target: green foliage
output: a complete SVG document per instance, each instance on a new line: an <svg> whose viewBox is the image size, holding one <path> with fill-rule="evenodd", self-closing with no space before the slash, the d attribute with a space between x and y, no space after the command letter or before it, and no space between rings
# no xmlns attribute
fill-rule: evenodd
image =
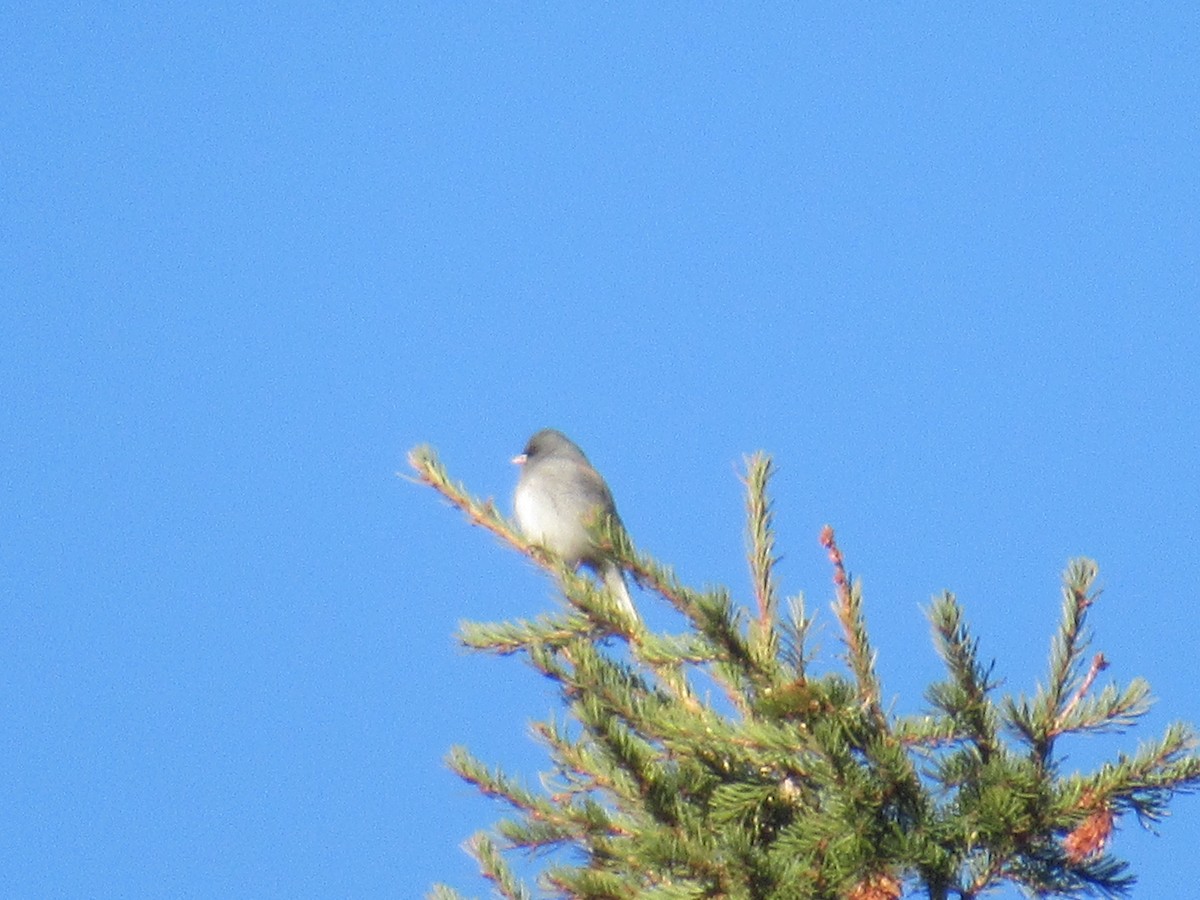
<svg viewBox="0 0 1200 900"><path fill-rule="evenodd" d="M1144 820L1162 819L1174 794L1200 787L1200 763L1192 730L1183 725L1088 774L1060 774L1055 753L1063 736L1128 730L1149 708L1149 688L1142 680L1094 689L1107 663L1100 653L1087 660L1086 612L1096 600L1094 563L1077 559L1063 575L1063 620L1052 640L1048 675L1032 696L1002 697L951 593L937 597L928 613L947 677L927 688L928 715L905 717L884 713L858 585L848 577L831 528L822 533L837 585L833 610L844 642L844 673L810 674L805 643L811 621L799 597L780 606L768 492L772 463L760 455L747 460L749 558L755 603L749 619L724 590L694 591L599 522L596 531L645 590L670 605L687 625L682 634L655 633L624 615L609 594L520 537L490 503L479 503L449 479L430 450L422 447L409 456L420 480L560 580L565 608L530 620L461 626L465 646L502 655L521 653L532 667L558 685L565 719L540 722L533 729L551 758L540 790L533 790L455 747L449 766L486 795L504 800L514 814L467 845L502 898L533 897L505 862L505 852L546 853L538 884L544 896L598 900L725 898L732 900L887 900L907 889L935 898L976 898L1007 882L1039 896L1125 896L1134 881L1125 864L1108 852L1114 820L1130 812ZM428 896L449 900L460 895L440 884Z"/></svg>

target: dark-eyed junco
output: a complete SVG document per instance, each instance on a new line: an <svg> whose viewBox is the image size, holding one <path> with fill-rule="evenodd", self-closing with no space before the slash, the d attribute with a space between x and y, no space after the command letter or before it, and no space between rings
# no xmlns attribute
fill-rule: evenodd
<svg viewBox="0 0 1200 900"><path fill-rule="evenodd" d="M512 459L521 469L514 497L514 505L517 522L526 537L556 553L570 566L585 565L597 573L632 618L637 616L620 567L597 546L588 528L602 516L610 516L616 528L623 528L608 486L577 445L560 432L552 429L544 429L531 436L523 453Z"/></svg>

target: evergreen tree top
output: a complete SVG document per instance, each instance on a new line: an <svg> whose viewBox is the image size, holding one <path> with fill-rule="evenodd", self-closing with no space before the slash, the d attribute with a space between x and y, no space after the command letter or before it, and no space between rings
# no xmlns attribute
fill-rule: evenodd
<svg viewBox="0 0 1200 900"><path fill-rule="evenodd" d="M861 584L849 576L832 528L822 531L836 586L833 612L843 643L841 671L815 676L805 643L813 621L800 596L781 603L775 570L770 459L760 454L746 459L749 561L754 597L747 613L722 589L698 591L681 584L670 569L635 549L622 529L596 521L594 535L648 594L673 608L688 626L680 633L659 633L625 614L614 596L524 539L490 502L481 502L451 480L431 449L422 446L409 455L417 480L432 487L470 519L551 573L563 588L563 609L530 620L462 624L460 639L469 648L504 655L517 653L556 685L565 707L562 716L534 726L551 762L537 791L455 747L448 763L460 776L510 807L510 816L470 840L469 848L500 897L521 899L537 896L513 874L504 853L544 854L538 884L543 896L597 900L724 898L735 900L891 900L904 894L972 900L1006 883L1045 897L1127 896L1135 880L1111 849L1115 823L1130 813L1145 824L1163 819L1173 795L1200 787L1196 734L1183 724L1086 774L1061 772L1058 744L1065 736L1129 730L1150 707L1149 685L1137 677L1123 687L1096 684L1108 665L1102 653L1089 654L1088 611L1097 599L1095 563L1074 559L1063 574L1062 620L1051 642L1048 671L1032 695L1000 696L953 594L936 597L928 613L947 676L926 689L927 715L899 716L886 712L865 621ZM445 900L461 896L441 884L429 896Z"/></svg>

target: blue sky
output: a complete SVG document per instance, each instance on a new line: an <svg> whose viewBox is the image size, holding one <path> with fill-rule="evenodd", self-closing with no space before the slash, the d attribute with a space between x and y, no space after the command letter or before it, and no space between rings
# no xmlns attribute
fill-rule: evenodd
<svg viewBox="0 0 1200 900"><path fill-rule="evenodd" d="M500 814L442 766L452 743L529 775L543 763L526 725L556 709L547 685L515 661L463 654L453 637L458 622L534 614L556 603L544 577L397 474L413 444L432 442L456 477L507 506L515 475L507 460L546 424L568 431L606 475L634 539L696 585L724 583L747 597L738 460L758 448L773 454L783 584L823 612L822 650L837 652L820 526L834 524L851 571L862 578L886 692L899 712L921 709L920 689L939 673L921 608L943 588L955 591L1009 691L1033 690L1059 610L1058 575L1075 554L1097 558L1106 592L1092 619L1113 680L1148 677L1159 701L1140 734L1071 745L1068 769L1134 746L1176 718L1200 723L1195 677L1200 521L1200 11L1182 2L1100 10L1053 2L987 8L676 4L582 7L354 3L309 6L13 3L0 18L0 250L3 515L0 519L0 695L7 739L0 745L0 892L7 896L420 896L435 879L487 894L459 843ZM1141 876L1137 897L1182 896L1193 890L1200 802L1185 796L1157 838L1124 821L1116 847ZM643 596L649 620L669 621Z"/></svg>

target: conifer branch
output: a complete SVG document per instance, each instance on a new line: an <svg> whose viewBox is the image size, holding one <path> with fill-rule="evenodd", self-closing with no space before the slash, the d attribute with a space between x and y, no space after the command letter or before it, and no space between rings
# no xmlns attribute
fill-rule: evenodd
<svg viewBox="0 0 1200 900"><path fill-rule="evenodd" d="M850 582L845 568L842 554L836 542L834 531L828 524L821 532L821 544L828 550L830 562L834 565L834 581L836 588L836 598L833 609L842 629L848 652L848 659L856 678L862 703L876 722L882 726L886 721L880 704L881 692L875 669L874 653L871 649L862 608L861 584Z"/></svg>
<svg viewBox="0 0 1200 900"><path fill-rule="evenodd" d="M749 709L746 691L749 685L769 682L771 676L758 665L746 639L738 627L738 619L729 596L725 591L697 592L679 583L671 571L647 557L638 557L628 561L640 584L663 597L689 621L699 638L711 648L707 661L711 664L710 674L723 690L727 698L743 713Z"/></svg>
<svg viewBox="0 0 1200 900"><path fill-rule="evenodd" d="M978 641L971 638L962 617L962 611L952 593L944 592L928 613L934 628L936 649L947 666L951 679L950 683L934 684L927 693L927 698L950 717L955 729L961 736L973 741L985 764L997 746L997 719L988 695L995 685L990 681L990 667L985 668L978 659Z"/></svg>
<svg viewBox="0 0 1200 900"><path fill-rule="evenodd" d="M566 795L600 793L610 802L617 804L628 794L627 788L618 782L622 778L621 774L606 766L604 758L595 745L586 738L574 739L564 733L556 723L548 721L535 723L532 727L535 734L549 747L557 767L557 775L566 781L566 786L560 793ZM614 834L627 833L628 829L617 816L605 822L609 831Z"/></svg>
<svg viewBox="0 0 1200 900"><path fill-rule="evenodd" d="M1108 663L1102 653L1097 653L1093 658L1089 671L1077 688L1072 696L1056 717L1053 731L1060 734L1064 729L1064 723L1069 720L1081 701L1090 689L1099 673L1108 667Z"/></svg>
<svg viewBox="0 0 1200 900"><path fill-rule="evenodd" d="M495 844L487 834L479 832L467 842L467 849L478 862L482 875L492 882L499 895L507 900L532 900L532 896L524 885L517 878L503 858Z"/></svg>
<svg viewBox="0 0 1200 900"><path fill-rule="evenodd" d="M1187 726L1176 723L1168 727L1162 738L1150 744L1143 744L1132 758L1121 755L1116 763L1106 764L1094 778L1074 785L1075 791L1081 791L1084 796L1094 796L1111 804L1116 811L1133 810L1142 821L1152 822L1161 819L1172 796L1177 793L1193 793L1200 789L1200 757L1193 755L1197 745L1196 734Z"/></svg>
<svg viewBox="0 0 1200 900"><path fill-rule="evenodd" d="M773 474L772 461L761 452L745 459L746 474L743 480L747 490L747 511L749 550L748 557L758 614L757 621L760 641L765 641L773 631L778 603L778 592L773 569L778 561L774 553L773 515L770 501L767 496L767 486ZM771 648L765 645L760 652L768 652Z"/></svg>
<svg viewBox="0 0 1200 900"><path fill-rule="evenodd" d="M432 886L431 890L426 896L426 900L468 900L464 896L448 886L440 883Z"/></svg>
<svg viewBox="0 0 1200 900"><path fill-rule="evenodd" d="M1151 703L1148 684L1141 679L1134 679L1124 691L1119 691L1115 685L1109 685L1096 697L1084 699L1065 710L1059 717L1054 729L1054 735L1085 732L1119 732L1130 727L1149 710Z"/></svg>
<svg viewBox="0 0 1200 900"><path fill-rule="evenodd" d="M1055 743L1066 735L1123 731L1149 709L1149 686L1136 677L1124 688L1097 685L1107 663L1101 653L1087 658L1086 614L1094 600L1095 564L1073 561L1064 577L1063 618L1052 640L1048 680L1031 699L994 698L993 664L985 664L952 593L935 599L928 615L947 675L927 690L931 715L893 718L881 708L881 689L864 617L861 584L850 580L831 528L821 533L838 587L833 609L843 635L850 675L807 676L804 641L812 623L799 597L780 611L771 505L767 493L772 464L761 454L747 459L748 554L756 611L747 620L724 589L699 591L680 583L671 570L636 550L611 520L594 523L594 536L644 589L664 598L688 624L684 634L661 634L623 615L610 593L521 538L490 502L477 501L450 479L427 447L410 455L419 479L559 580L565 605L560 611L514 622L461 624L464 646L501 655L523 652L530 666L550 680L565 706L563 715L531 726L551 759L539 792L455 747L447 764L477 789L508 804L512 815L470 841L470 850L502 898L531 897L502 859L503 851L552 854L538 884L561 900L695 900L702 897L750 897L766 900L892 900L908 885L936 900L977 900L1005 882L1044 896L1126 896L1133 882L1125 864L1107 852L1119 816L1131 813L1152 824L1164 816L1174 795L1200 790L1200 760L1191 728L1173 724L1161 738L1088 774L1059 775ZM431 891L432 900L463 900L440 884ZM726 702L706 696L710 684L724 692Z"/></svg>
<svg viewBox="0 0 1200 900"><path fill-rule="evenodd" d="M582 635L597 633L595 626L588 618L572 612L564 615L540 615L533 620L519 619L504 622L486 623L464 621L459 624L459 640L467 649L491 652L500 655L508 655L523 650L536 643L551 647L560 646Z"/></svg>
<svg viewBox="0 0 1200 900"><path fill-rule="evenodd" d="M1064 574L1062 623L1052 642L1049 681L1036 706L1036 731L1035 751L1043 761L1047 760L1056 734L1056 728L1071 701L1068 697L1074 683L1076 697L1082 697L1102 667L1103 657L1099 656L1092 679L1079 675L1082 657L1087 648L1086 621L1087 612L1099 595L1090 592L1097 573L1095 562L1085 559L1072 560Z"/></svg>
<svg viewBox="0 0 1200 900"><path fill-rule="evenodd" d="M416 481L432 488L453 506L463 512L472 524L486 529L510 546L542 565L546 565L547 555L539 546L525 540L500 513L493 500L479 501L473 498L462 483L451 479L431 446L423 445L412 449L408 455L408 461L417 474Z"/></svg>
<svg viewBox="0 0 1200 900"><path fill-rule="evenodd" d="M546 819L554 819L558 813L542 797L532 792L498 770L490 770L463 747L457 746L452 748L446 760L448 766L461 777L474 785L486 796L503 799L515 808Z"/></svg>
<svg viewBox="0 0 1200 900"><path fill-rule="evenodd" d="M605 592L596 591L589 579L580 575L554 554L538 544L527 540L498 510L493 500L480 501L472 497L462 483L453 481L431 447L423 444L409 452L408 461L417 474L414 480L431 487L453 506L463 512L471 524L484 528L555 577L562 589L566 599L611 633L620 634L632 641L636 641L641 631L641 622L630 622L622 612L617 602ZM591 524L593 530L608 546L617 548L623 555L631 556L634 552L625 535L608 520ZM497 646L495 650L499 652L515 652L516 647L506 651Z"/></svg>
<svg viewBox="0 0 1200 900"><path fill-rule="evenodd" d="M1134 689L1117 699L1115 694L1107 693L1098 703L1084 701L1097 676L1108 665L1102 654L1097 654L1087 671L1083 672L1082 659L1087 648L1086 613L1099 595L1091 591L1097 572L1095 563L1085 558L1071 561L1063 577L1063 606L1061 623L1051 642L1050 669L1047 683L1040 687L1032 701L1024 697L1005 700L1007 723L1028 742L1032 758L1043 768L1050 765L1055 739L1066 732L1099 727L1086 717L1109 716L1103 727L1120 727L1122 720L1139 715L1146 698L1144 693ZM1086 718L1079 715L1081 704L1085 704Z"/></svg>
<svg viewBox="0 0 1200 900"><path fill-rule="evenodd" d="M793 680L800 681L804 680L807 663L806 654L807 637L814 620L806 612L803 594L798 594L788 600L787 616L781 619L778 624L780 639L780 661Z"/></svg>

